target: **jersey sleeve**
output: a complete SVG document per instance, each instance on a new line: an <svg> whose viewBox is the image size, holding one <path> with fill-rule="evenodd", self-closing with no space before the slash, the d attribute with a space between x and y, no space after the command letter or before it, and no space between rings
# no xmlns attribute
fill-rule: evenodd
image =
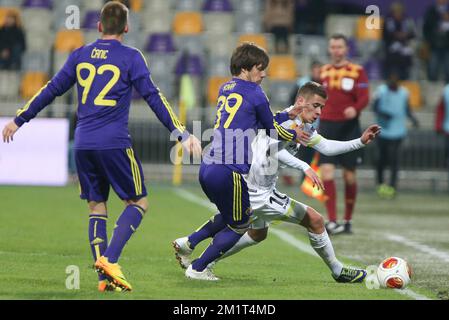
<svg viewBox="0 0 449 320"><path fill-rule="evenodd" d="M301 160L294 156L286 150L285 149L281 149L275 156L277 156L278 160L289 167L297 169L304 171L308 170L310 167L307 163Z"/></svg>
<svg viewBox="0 0 449 320"><path fill-rule="evenodd" d="M278 137L282 140L288 141L292 141L296 139L296 132L293 130L286 129L279 125L279 124L274 117L270 109L269 102L267 98L264 93L260 89L260 93L256 99L255 104L256 116L258 121L263 129L272 130L276 130Z"/></svg>
<svg viewBox="0 0 449 320"><path fill-rule="evenodd" d="M368 105L369 99L369 87L368 78L364 69L362 68L361 68L359 76L356 81L355 85L356 87L356 101L354 105L354 108L359 112L360 112Z"/></svg>
<svg viewBox="0 0 449 320"><path fill-rule="evenodd" d="M361 138L359 138L348 141L329 140L325 138L318 134L314 135L309 142L308 146L316 150L322 154L328 156L332 156L341 154L356 150L366 146L362 143Z"/></svg>
<svg viewBox="0 0 449 320"><path fill-rule="evenodd" d="M43 109L52 102L57 96L61 96L75 84L76 80L76 69L78 53L80 49L78 49L71 53L63 67L60 71L25 104L25 106L17 111L14 121L19 127L32 119Z"/></svg>
<svg viewBox="0 0 449 320"><path fill-rule="evenodd" d="M160 121L170 132L176 136L179 141L183 141L188 138L189 134L185 127L179 120L173 111L170 105L163 94L160 91L151 78L150 72L146 61L143 55L140 51L137 51L132 65L130 69L130 78L134 87L147 103Z"/></svg>

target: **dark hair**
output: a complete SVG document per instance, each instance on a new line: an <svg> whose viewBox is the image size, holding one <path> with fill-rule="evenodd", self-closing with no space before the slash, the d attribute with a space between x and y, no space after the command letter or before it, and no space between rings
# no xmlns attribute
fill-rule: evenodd
<svg viewBox="0 0 449 320"><path fill-rule="evenodd" d="M269 63L269 59L268 55L264 49L252 43L245 42L237 47L234 51L231 58L230 65L230 71L233 76L237 76L241 73L242 69L250 71L253 67L261 65L262 70L267 68Z"/></svg>
<svg viewBox="0 0 449 320"><path fill-rule="evenodd" d="M296 99L300 96L307 98L314 95L318 95L324 99L327 99L327 94L324 88L319 84L315 82L311 81L310 81L306 83L301 87L300 87L297 94Z"/></svg>
<svg viewBox="0 0 449 320"><path fill-rule="evenodd" d="M117 1L111 1L106 3L101 10L100 21L102 25L103 30L103 34L108 35L119 35L124 33L128 20L128 8L123 4Z"/></svg>
<svg viewBox="0 0 449 320"><path fill-rule="evenodd" d="M332 35L331 34L330 41L331 39L336 40L344 40L346 46L348 46L348 39L345 35L340 33L337 33Z"/></svg>

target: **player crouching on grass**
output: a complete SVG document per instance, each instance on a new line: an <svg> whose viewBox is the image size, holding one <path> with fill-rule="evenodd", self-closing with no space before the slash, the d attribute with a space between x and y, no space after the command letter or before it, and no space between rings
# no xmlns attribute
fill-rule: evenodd
<svg viewBox="0 0 449 320"><path fill-rule="evenodd" d="M302 170L314 183L318 188L323 188L322 182L308 164L295 157L300 145L293 142L280 142L267 136L265 131L261 130L252 144L253 156L250 171L245 178L248 184L251 206L254 211L250 228L234 246L207 268L211 268L216 261L232 255L247 247L257 244L266 239L269 225L271 221L282 221L300 225L307 228L311 245L330 269L333 277L337 282L348 283L355 283L362 282L366 276L366 270L346 267L336 258L332 244L325 228L324 219L316 210L281 193L276 190L276 182L278 178L280 166L287 166ZM310 134L310 139L306 144L324 155L335 155L359 149L370 143L380 132L380 126L372 125L366 129L360 138L348 141L338 141L326 139L317 133L311 124L319 117L327 99L326 93L322 86L314 82L309 82L299 89L295 105L286 110L297 109L299 114L296 119L287 121L281 124L286 128L300 126L302 130ZM182 268L188 268L191 262L190 257L196 245L201 241L205 240L203 228L207 228L207 223L189 236L177 239L173 242L178 260Z"/></svg>

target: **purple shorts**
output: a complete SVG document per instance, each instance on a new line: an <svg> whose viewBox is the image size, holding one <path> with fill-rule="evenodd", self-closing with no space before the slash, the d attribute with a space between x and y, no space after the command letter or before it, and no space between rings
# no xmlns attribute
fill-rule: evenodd
<svg viewBox="0 0 449 320"><path fill-rule="evenodd" d="M121 200L135 200L146 196L147 194L144 182L144 178L140 161L136 157L132 148L124 149L92 150L75 150L75 156L76 164L80 185L80 198L90 201L103 202L108 200L110 185L112 187Z"/></svg>

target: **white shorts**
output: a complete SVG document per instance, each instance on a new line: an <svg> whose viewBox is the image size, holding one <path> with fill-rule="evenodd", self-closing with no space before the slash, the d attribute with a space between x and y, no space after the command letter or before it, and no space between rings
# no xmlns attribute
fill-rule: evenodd
<svg viewBox="0 0 449 320"><path fill-rule="evenodd" d="M260 229L267 228L272 221L291 222L289 223L299 224L303 219L306 213L308 206L291 198L275 189L267 193L268 192L263 192L265 196L264 202L262 204L262 197L253 197L253 195L250 191L250 198L251 204L254 209L251 219L251 229ZM253 198L257 199L256 203L253 203Z"/></svg>

